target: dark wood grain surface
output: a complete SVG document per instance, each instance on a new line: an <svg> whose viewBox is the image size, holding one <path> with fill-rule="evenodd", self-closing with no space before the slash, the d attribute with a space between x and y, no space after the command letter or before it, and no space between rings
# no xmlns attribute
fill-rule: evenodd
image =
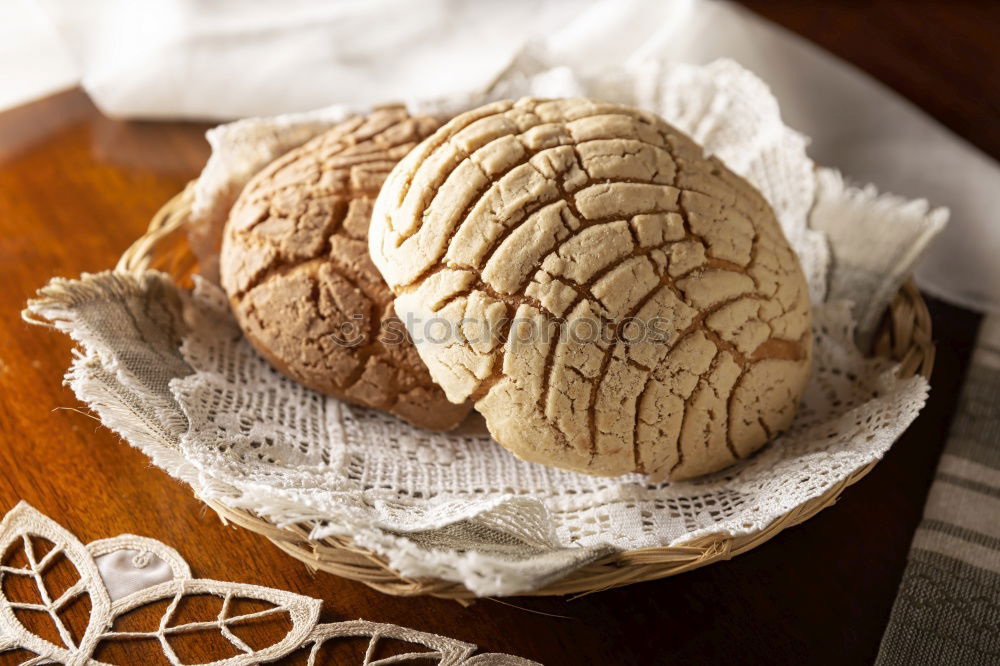
<svg viewBox="0 0 1000 666"><path fill-rule="evenodd" d="M932 301L939 352L929 406L878 467L831 508L745 556L677 577L578 598L483 600L467 608L446 600L393 598L326 574L313 575L258 536L224 525L179 484L88 416L61 379L70 359L70 341L60 334L24 325L18 315L26 299L52 275L72 276L108 268L143 229L156 209L198 172L209 152L199 124L118 122L102 117L80 91L71 91L0 115L0 438L0 513L24 498L87 541L126 532L152 536L176 547L200 576L281 588L324 599L324 619L366 618L434 632L552 664L753 663L868 663L874 657L961 383L978 318L971 313ZM871 72L995 157L1000 154L997 123L1000 95L993 72L1000 71L995 36L1000 10L985 3L853 3L828 9L791 1L749 3L752 7ZM208 643L192 644L190 654L208 661L212 654ZM363 646L355 646L336 663L360 663ZM118 663L152 663L126 650L117 656Z"/></svg>

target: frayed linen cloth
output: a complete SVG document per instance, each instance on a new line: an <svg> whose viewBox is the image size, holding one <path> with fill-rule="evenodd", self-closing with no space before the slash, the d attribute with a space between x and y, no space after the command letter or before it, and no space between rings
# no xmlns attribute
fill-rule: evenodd
<svg viewBox="0 0 1000 666"><path fill-rule="evenodd" d="M923 377L897 378L891 362L865 357L854 341L867 335L920 254L945 223L946 211L846 184L837 172L816 167L806 154L806 138L784 125L775 98L759 78L730 60L694 67L650 60L622 69L575 72L565 68L512 67L488 90L411 103L412 111L456 112L500 97L587 95L639 106L664 116L757 186L771 203L806 272L814 308L815 359L811 380L792 428L753 457L719 473L688 482L650 484L640 474L602 479L521 461L495 443L473 422L453 433L427 433L376 411L353 407L299 386L275 372L242 338L219 288L205 278L188 294L161 273L88 275L77 281L55 279L29 306L29 317L46 320L73 337L81 347L66 378L76 393L114 430L202 498L255 512L279 525L309 525L313 539L336 534L381 555L403 576L456 581L478 595L509 595L534 591L601 557L620 551L685 544L710 535L755 533L880 458L916 416L926 400L929 385ZM345 117L353 107L336 106L309 113L241 121L210 131L213 154L196 186L192 224L211 230L227 211L242 184L269 161ZM852 240L874 226L881 230L862 245Z"/></svg>

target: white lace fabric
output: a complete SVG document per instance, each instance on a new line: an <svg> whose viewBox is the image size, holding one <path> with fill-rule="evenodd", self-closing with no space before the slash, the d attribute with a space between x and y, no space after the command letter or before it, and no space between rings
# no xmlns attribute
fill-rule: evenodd
<svg viewBox="0 0 1000 666"><path fill-rule="evenodd" d="M534 590L610 552L681 544L707 534L743 534L757 531L881 457L914 419L926 400L928 384L922 377L898 379L890 363L864 357L855 344L855 318L864 339L924 247L944 223L947 212L849 187L836 173L815 167L805 154L807 139L783 125L776 102L760 80L734 63L723 61L703 67L646 63L622 72L572 73L565 69L543 70L520 61L486 93L410 105L418 111L450 112L502 97L587 95L634 105L657 112L695 138L759 188L770 201L805 269L814 305L815 360L810 383L792 428L750 459L714 475L690 482L650 485L638 474L608 480L519 461L472 424L452 434L427 433L381 413L350 406L302 387L276 373L242 339L219 289L204 279L182 306L162 297L177 292L167 278L149 272L138 281L107 275L54 284L30 309L75 336L84 350L70 371L70 384L104 421L202 497L253 511L279 524L309 523L314 539L337 533L382 555L405 577L430 577L461 583L478 595L508 595ZM204 225L223 218L235 192L267 162L345 117L347 108L333 107L310 114L240 121L209 132L214 153L196 187L195 218ZM872 224L880 230L868 245L856 243L857 233Z"/></svg>

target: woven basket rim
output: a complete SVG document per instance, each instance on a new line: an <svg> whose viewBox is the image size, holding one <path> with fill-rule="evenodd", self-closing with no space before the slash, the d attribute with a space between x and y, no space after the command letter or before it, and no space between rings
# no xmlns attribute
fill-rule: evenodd
<svg viewBox="0 0 1000 666"><path fill-rule="evenodd" d="M560 580L518 596L580 595L673 575L725 560L757 547L786 528L802 523L834 503L845 489L865 476L875 465L877 460L859 469L821 495L798 506L757 532L739 535L716 534L700 537L684 544L617 552L575 570ZM464 602L478 597L461 583L434 579L405 577L390 567L384 557L353 544L349 538L334 536L311 541L308 526L297 524L280 527L248 510L233 508L212 500L204 501L225 521L265 536L280 549L314 569L363 583L384 593L399 596L427 595ZM912 278L904 282L881 320L873 342L873 354L897 361L899 377L930 376L935 354L929 311ZM135 275L153 267L183 282L198 268L187 241L187 224L193 200L193 182L172 198L154 215L145 234L124 252L114 270Z"/></svg>

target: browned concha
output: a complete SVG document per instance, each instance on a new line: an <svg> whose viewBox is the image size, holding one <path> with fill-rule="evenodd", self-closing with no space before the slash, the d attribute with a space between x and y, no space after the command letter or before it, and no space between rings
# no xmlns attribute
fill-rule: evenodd
<svg viewBox="0 0 1000 666"><path fill-rule="evenodd" d="M370 234L371 257L395 293L399 315L433 325L413 338L432 375L454 402L474 399L495 439L524 459L595 474L616 475L635 471L659 478L683 479L717 470L747 456L790 424L810 370L810 302L804 274L771 209L760 193L664 120L640 110L584 99L526 99L491 104L457 116L417 147L394 168L377 199Z"/></svg>
<svg viewBox="0 0 1000 666"><path fill-rule="evenodd" d="M403 155L440 125L431 117L410 117L403 108L390 107L350 119L276 160L250 181L232 209L225 230L220 260L220 278L236 317L248 340L278 371L311 388L358 405L384 410L420 427L442 430L456 426L470 410L469 404L452 404L433 382L392 308L392 295L368 256L367 234L373 202L388 172Z"/></svg>

